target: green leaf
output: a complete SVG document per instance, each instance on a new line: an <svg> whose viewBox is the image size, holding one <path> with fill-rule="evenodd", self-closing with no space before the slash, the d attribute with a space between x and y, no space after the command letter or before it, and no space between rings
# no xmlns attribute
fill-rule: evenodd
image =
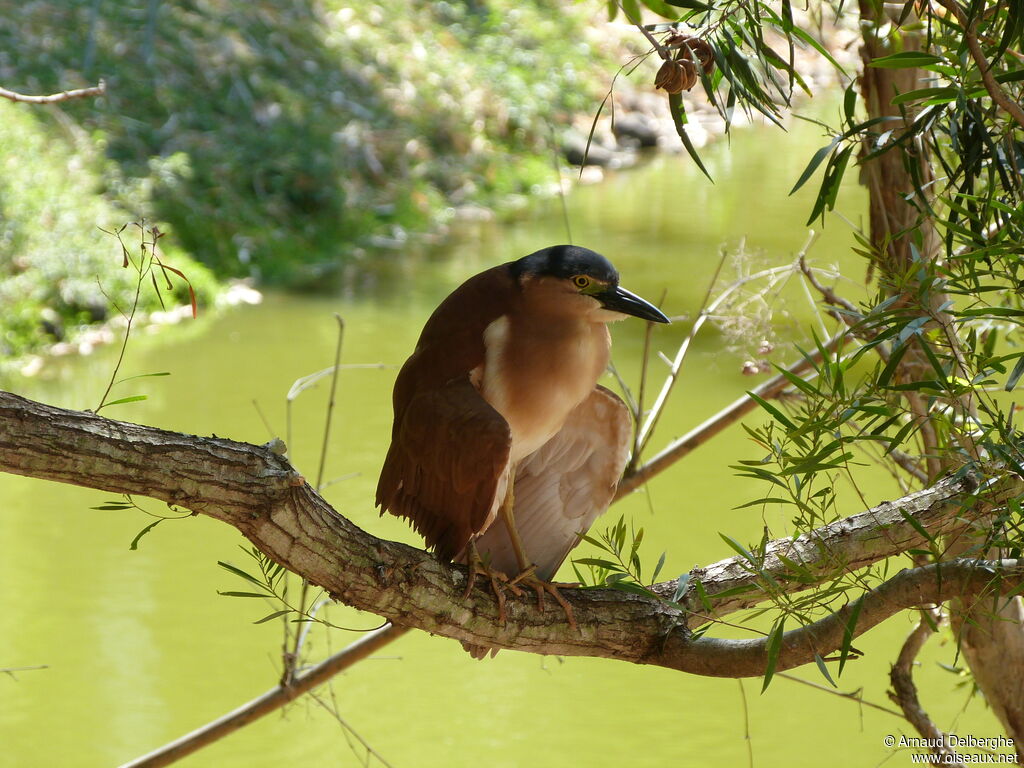
<svg viewBox="0 0 1024 768"><path fill-rule="evenodd" d="M855 601L851 610L850 616L844 628L843 640L840 649L840 657L838 671L838 676L841 676L850 653L856 625L863 603L862 598Z"/></svg>
<svg viewBox="0 0 1024 768"><path fill-rule="evenodd" d="M904 520L914 528L916 532L926 540L934 547L937 545L935 537L925 529L923 525L911 514L900 508L899 511Z"/></svg>
<svg viewBox="0 0 1024 768"><path fill-rule="evenodd" d="M282 609L274 612L252 623L261 624L292 612L290 609Z"/></svg>
<svg viewBox="0 0 1024 768"><path fill-rule="evenodd" d="M693 580L694 588L702 605L706 611L711 612L712 610L712 603L701 581L699 580ZM677 595L682 596L677 588ZM680 578L680 583L682 583L682 575ZM679 597L675 598L678 602Z"/></svg>
<svg viewBox="0 0 1024 768"><path fill-rule="evenodd" d="M816 50L821 55L827 59L832 65L843 74L847 76L849 75L842 66L820 42L798 26L794 26L791 31L793 35Z"/></svg>
<svg viewBox="0 0 1024 768"><path fill-rule="evenodd" d="M684 596L690 584L692 577L690 573L684 573L679 576L677 582L677 587L674 593L672 601L677 602ZM710 604L705 593L704 593L699 581L694 583L698 592L704 594L702 602L705 602L705 607L710 611Z"/></svg>
<svg viewBox="0 0 1024 768"><path fill-rule="evenodd" d="M217 561L219 566L238 576L259 586L263 586L260 580L237 567L223 561Z"/></svg>
<svg viewBox="0 0 1024 768"><path fill-rule="evenodd" d="M224 596L228 596L246 598L265 598L269 596L267 593L257 593L241 591L218 591L217 594Z"/></svg>
<svg viewBox="0 0 1024 768"><path fill-rule="evenodd" d="M680 93L673 93L668 95L669 109L674 125L686 151L706 177L713 182L712 178L702 162L685 129L686 116L684 104Z"/></svg>
<svg viewBox="0 0 1024 768"><path fill-rule="evenodd" d="M680 15L673 11L670 5L662 0L642 0L643 4L649 9L655 13L665 18L669 18L674 19Z"/></svg>
<svg viewBox="0 0 1024 768"><path fill-rule="evenodd" d="M1022 375L1024 375L1024 353L1018 359L1004 388L1006 392L1014 389Z"/></svg>
<svg viewBox="0 0 1024 768"><path fill-rule="evenodd" d="M810 178L821 163L835 148L839 141L838 137L833 141L817 150L813 156L805 169L788 195L793 194L803 186Z"/></svg>
<svg viewBox="0 0 1024 768"><path fill-rule="evenodd" d="M900 362L908 349L908 345L902 344L891 350L890 357L879 377L877 381L877 386L882 389L888 385Z"/></svg>
<svg viewBox="0 0 1024 768"><path fill-rule="evenodd" d="M891 104L896 105L922 99L934 99L940 96L942 101L951 101L955 100L960 92L956 87L933 87L913 90L896 96L891 99Z"/></svg>
<svg viewBox="0 0 1024 768"><path fill-rule="evenodd" d="M775 671L782 645L785 621L785 616L775 624L768 637L767 646L767 662L762 689L762 694L766 690L770 683Z"/></svg>
<svg viewBox="0 0 1024 768"><path fill-rule="evenodd" d="M825 678L834 688L839 688L831 676L823 659L819 654L814 654L814 660L820 672Z"/></svg>
<svg viewBox="0 0 1024 768"><path fill-rule="evenodd" d="M135 536L130 545L130 550L134 551L138 549L138 545L141 538L150 532L154 528L165 520L167 518L160 518L145 527Z"/></svg>
<svg viewBox="0 0 1024 768"><path fill-rule="evenodd" d="M580 558L573 561L579 564L598 567L617 572L622 572L622 566L615 562L599 558Z"/></svg>
<svg viewBox="0 0 1024 768"><path fill-rule="evenodd" d="M647 588L635 582L627 580L616 580L608 583L607 586L613 589L639 595L648 598L653 598L657 599L657 595Z"/></svg>
<svg viewBox="0 0 1024 768"><path fill-rule="evenodd" d="M665 563L667 553L663 551L656 565L651 578L651 582L656 582L657 578Z"/></svg>
<svg viewBox="0 0 1024 768"><path fill-rule="evenodd" d="M775 419L791 430L797 430L796 425L789 419L776 407L753 392L747 392L748 396L761 406L765 410L769 412Z"/></svg>
<svg viewBox="0 0 1024 768"><path fill-rule="evenodd" d="M143 401L149 398L145 395L134 395L104 403L104 407L120 404Z"/></svg>
<svg viewBox="0 0 1024 768"><path fill-rule="evenodd" d="M734 539L723 533L719 533L720 537L735 551L740 555L746 559L752 564L756 566L757 564L756 560L752 553L740 544Z"/></svg>
<svg viewBox="0 0 1024 768"><path fill-rule="evenodd" d="M702 11L708 11L713 10L713 5L703 3L696 0L665 0L665 2L672 6L697 10Z"/></svg>
<svg viewBox="0 0 1024 768"><path fill-rule="evenodd" d="M903 68L923 67L945 63L945 59L939 56L919 51L906 51L875 59L869 65L877 68Z"/></svg>
<svg viewBox="0 0 1024 768"><path fill-rule="evenodd" d="M142 378L170 376L171 372L157 372L153 373L148 373L131 376L117 381L116 384L120 384L128 381Z"/></svg>

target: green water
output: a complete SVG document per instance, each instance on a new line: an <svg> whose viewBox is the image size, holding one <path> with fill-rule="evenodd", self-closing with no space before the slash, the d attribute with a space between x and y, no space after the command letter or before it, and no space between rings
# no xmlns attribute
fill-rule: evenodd
<svg viewBox="0 0 1024 768"><path fill-rule="evenodd" d="M271 688L279 675L280 626L251 624L272 607L215 593L243 586L215 564L221 558L249 568L234 530L203 517L162 524L129 552L131 539L150 519L139 513L90 510L110 495L5 475L0 477L0 668L47 665L45 669L0 676L0 766L112 766L140 755ZM510 652L477 663L453 641L413 633L337 678L322 698L393 766L747 766L749 749L756 766L875 766L891 755L882 738L907 729L899 718L780 678L760 695L760 681L713 680L604 660L546 658ZM345 362L388 366L345 370L340 380L339 407L325 476L339 479L324 492L337 509L377 535L416 543L416 537L398 519L379 519L370 502L390 428L390 385L430 309L462 279L484 268L565 238L560 206L551 201L510 224L477 224L459 228L445 246L394 255L374 271L353 271L330 299L270 295L262 305L133 338L124 375L167 370L173 375L126 384L120 395L147 393L147 402L110 408L109 415L172 429L262 443L271 436L253 405L257 401L276 435L285 433L285 395L294 379L330 364L335 342L334 311L346 317ZM723 244L733 249L743 237L760 264L788 264L806 239L807 196L785 195L819 137L803 127L790 136L766 129L739 133L731 150L708 150L708 167L719 182L710 186L682 158L667 158L574 192L569 201L574 239L612 257L629 289L656 300L667 289L666 312L695 313ZM718 532L746 541L760 540L764 524L784 535L785 520L734 508L762 490L736 479L727 465L756 454L739 429L732 429L614 508L647 529L644 559L652 564L665 549L667 576L731 555ZM358 766L364 754L334 716L308 697L185 760L185 766ZM747 351L716 331L697 343L653 446L657 448L757 382L739 373ZM940 727L988 737L1000 732L981 701L967 702L966 692L936 662L953 660L952 643L932 640L917 678L924 699ZM39 378L14 383L18 393L74 408L95 407L112 366L112 349L91 357L53 362ZM850 665L840 682L844 692L862 688L866 699L886 706L887 668L913 621L901 615L856 641L867 657ZM315 474L326 388L320 385L293 404L292 460L309 476ZM627 379L635 382L642 329L637 321L615 325L615 360ZM844 223L833 217L811 256L822 262L841 261L851 238ZM786 333L809 314L800 290L768 303ZM314 661L358 636L314 631L308 648ZM335 606L328 615L335 624L372 628L377 618ZM680 324L656 331L655 346L671 356L686 329ZM864 200L854 187L841 200L845 215L856 222ZM867 488L869 503L898 495L893 487ZM795 673L821 684L816 668ZM844 511L857 511L860 503L849 493ZM889 765L910 764L901 753Z"/></svg>

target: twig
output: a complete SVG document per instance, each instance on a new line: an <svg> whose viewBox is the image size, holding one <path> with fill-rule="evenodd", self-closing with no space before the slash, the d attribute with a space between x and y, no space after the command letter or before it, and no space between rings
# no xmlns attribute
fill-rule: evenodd
<svg viewBox="0 0 1024 768"><path fill-rule="evenodd" d="M622 3L617 2L624 15L644 36L649 42L662 59L667 60L671 59L672 53L655 38L640 22L642 20L632 18Z"/></svg>
<svg viewBox="0 0 1024 768"><path fill-rule="evenodd" d="M855 691L844 692L786 673L776 673L775 676L805 685L841 698L847 699L856 702L861 705L866 706L901 718L904 716L900 712L866 700L862 696L863 690L859 689Z"/></svg>
<svg viewBox="0 0 1024 768"><path fill-rule="evenodd" d="M924 644L934 633L942 617L941 613L936 607L922 610L923 615L920 622L907 638L890 673L890 680L894 689L889 694L890 699L900 706L904 716L923 738L935 745L930 748L931 752L942 757L942 765L965 766L961 758L950 743L947 735L935 725L920 704L912 677L912 669L916 658Z"/></svg>
<svg viewBox="0 0 1024 768"><path fill-rule="evenodd" d="M17 672L41 670L42 669L48 669L49 665L44 664L42 665L37 665L13 667L4 668L0 668L0 672L9 675L12 679L17 679L15 673Z"/></svg>
<svg viewBox="0 0 1024 768"><path fill-rule="evenodd" d="M620 482L615 497L616 501L628 494L734 423L757 407L757 401L745 394L680 438L671 443L653 458L626 475ZM752 391L766 401L775 398L790 385L788 379L781 372ZM786 370L791 374L800 375L822 360L821 352L816 350L813 354L790 365ZM850 336L844 331L827 341L822 348L831 351L841 345Z"/></svg>
<svg viewBox="0 0 1024 768"><path fill-rule="evenodd" d="M827 303L833 307L840 307L846 311L842 312L835 309L826 309L829 314L852 329L856 330L859 337L869 341L875 335L856 328L858 322L857 317L861 314L855 305L835 293L833 289L827 287L818 281L813 269L806 262L805 254L802 253L797 262L807 281L820 293ZM890 355L889 350L879 343L875 348L879 356L884 362L888 362Z"/></svg>
<svg viewBox="0 0 1024 768"><path fill-rule="evenodd" d="M689 332L677 351L676 355L671 364L669 373L636 440L636 455L646 446L677 379L681 367L691 343L702 326L722 302L735 290L750 281L764 275L772 274L774 270L768 270L763 273L737 281L731 285L712 302L710 298L727 255L723 252L713 275L702 303L702 307Z"/></svg>
<svg viewBox="0 0 1024 768"><path fill-rule="evenodd" d="M276 710L303 694L322 684L339 672L351 666L408 631L406 628L389 625L366 635L294 679L290 685L276 687L254 700L184 736L148 754L124 764L120 768L157 768L168 765Z"/></svg>
<svg viewBox="0 0 1024 768"><path fill-rule="evenodd" d="M967 17L954 0L939 0L940 4L953 14L963 29L965 38L972 57L979 69L984 86L992 99L997 104L1018 123L1020 127L1024 128L1024 109L1010 98L1002 91L991 70L991 65L987 60L978 39L974 23L969 21Z"/></svg>
<svg viewBox="0 0 1024 768"><path fill-rule="evenodd" d="M0 87L0 96L14 102L37 104L51 104L76 99L104 95L106 91L105 81L101 80L96 86L70 90L48 95L27 95Z"/></svg>
<svg viewBox="0 0 1024 768"><path fill-rule="evenodd" d="M352 736L366 752L366 759L362 761L364 766L368 766L370 757L376 758L380 763L388 768L392 768L391 764L344 719L337 710L337 703L334 699L332 690L332 701L330 705L315 693L310 694L311 698L337 721L341 727L354 753L355 749L351 741Z"/></svg>

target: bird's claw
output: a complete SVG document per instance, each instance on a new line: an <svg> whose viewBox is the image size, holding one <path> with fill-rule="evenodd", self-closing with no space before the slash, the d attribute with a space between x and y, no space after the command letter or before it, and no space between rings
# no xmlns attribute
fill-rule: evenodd
<svg viewBox="0 0 1024 768"><path fill-rule="evenodd" d="M539 611L544 611L544 593L550 594L562 608L566 616L568 623L573 630L578 629L573 610L571 606L560 593L559 588L579 588L579 583L556 583L543 580L535 575L536 566L534 565L524 570L511 581L510 585L521 583L532 588L537 592L538 606Z"/></svg>
<svg viewBox="0 0 1024 768"><path fill-rule="evenodd" d="M507 575L499 571L492 570L483 561L474 547L471 547L467 558L469 573L466 587L462 599L468 599L475 584L476 577L481 574L487 578L498 605L498 621L503 625L507 622L506 599L504 592L506 589L518 598L524 593L516 584L516 580L510 581Z"/></svg>

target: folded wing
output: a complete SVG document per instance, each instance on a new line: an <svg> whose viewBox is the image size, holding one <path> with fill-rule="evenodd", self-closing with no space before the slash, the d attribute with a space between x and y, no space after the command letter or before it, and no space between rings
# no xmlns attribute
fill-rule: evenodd
<svg viewBox="0 0 1024 768"><path fill-rule="evenodd" d="M466 375L414 395L402 412L378 483L377 503L382 509L410 520L416 529L443 559L453 559L462 552L470 538L490 525L506 492L511 436L508 424L479 394Z"/></svg>
<svg viewBox="0 0 1024 768"><path fill-rule="evenodd" d="M562 429L543 446L519 463L513 487L515 521L528 559L537 565L536 575L549 581L580 537L608 507L627 461L631 435L629 411L619 397L599 385L570 415ZM519 568L505 527L500 521L486 530L477 541L478 550L491 567L511 575L518 574Z"/></svg>

